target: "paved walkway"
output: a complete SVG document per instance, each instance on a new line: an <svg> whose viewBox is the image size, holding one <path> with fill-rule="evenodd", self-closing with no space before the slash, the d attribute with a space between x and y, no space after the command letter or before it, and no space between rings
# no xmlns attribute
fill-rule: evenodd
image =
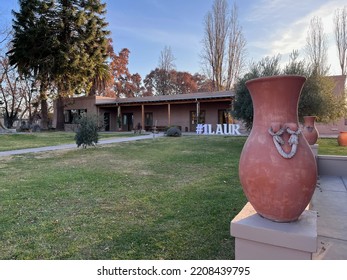
<svg viewBox="0 0 347 280"><path fill-rule="evenodd" d="M64 145L50 146L34 148L21 149L17 150L6 151L0 152L0 157L4 156L19 155L19 154L34 153L50 151L59 150L73 149L77 149L77 145L75 144L62 144ZM147 139L151 139L163 136L162 132L157 134L148 134L136 136L128 137L124 137L110 138L102 140L99 140L98 145L126 142Z"/></svg>
<svg viewBox="0 0 347 280"><path fill-rule="evenodd" d="M347 260L347 169L345 176L320 176L318 186L312 199L310 209L318 212L317 224L318 238L318 249L316 254L313 254L313 259L317 260L321 259L326 260Z"/></svg>

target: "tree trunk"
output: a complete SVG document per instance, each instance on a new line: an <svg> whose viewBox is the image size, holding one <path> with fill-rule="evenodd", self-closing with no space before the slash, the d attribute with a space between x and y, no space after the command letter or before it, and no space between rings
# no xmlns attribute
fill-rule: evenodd
<svg viewBox="0 0 347 280"><path fill-rule="evenodd" d="M13 126L14 122L16 119L16 115L13 116L12 113L10 116L6 116L5 121L4 119L5 125L8 129L11 129Z"/></svg>
<svg viewBox="0 0 347 280"><path fill-rule="evenodd" d="M64 104L63 99L60 94L58 98L56 101L56 115L57 121L56 126L56 130L60 130L63 131L64 129L64 121L65 123L64 116Z"/></svg>
<svg viewBox="0 0 347 280"><path fill-rule="evenodd" d="M44 130L48 130L48 111L47 98L41 98L41 129Z"/></svg>
<svg viewBox="0 0 347 280"><path fill-rule="evenodd" d="M48 130L48 111L47 96L46 89L47 91L47 86L46 82L43 81L40 86L40 96L41 114L41 125L40 125L42 130Z"/></svg>

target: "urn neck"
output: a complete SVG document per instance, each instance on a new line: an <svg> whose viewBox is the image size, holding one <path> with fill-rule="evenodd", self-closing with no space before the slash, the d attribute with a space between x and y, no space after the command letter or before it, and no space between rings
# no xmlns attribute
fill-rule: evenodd
<svg viewBox="0 0 347 280"><path fill-rule="evenodd" d="M313 125L315 122L316 116L305 116L303 117L304 121L304 124L307 125Z"/></svg>
<svg viewBox="0 0 347 280"><path fill-rule="evenodd" d="M298 123L298 103L302 88L306 78L301 76L274 76L272 77L267 77L251 80L245 83L248 89L252 98L254 114L253 121L253 126L261 126L263 125L267 126L271 123L277 122L281 124L288 123Z"/></svg>

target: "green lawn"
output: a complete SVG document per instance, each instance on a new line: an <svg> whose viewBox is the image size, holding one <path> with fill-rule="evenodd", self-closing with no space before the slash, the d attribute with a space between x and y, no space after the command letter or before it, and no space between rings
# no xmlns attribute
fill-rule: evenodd
<svg viewBox="0 0 347 280"><path fill-rule="evenodd" d="M336 138L321 138L317 140L318 148L318 154L321 155L338 155L347 156L347 147L345 146L339 146Z"/></svg>
<svg viewBox="0 0 347 280"><path fill-rule="evenodd" d="M34 154L19 155L0 159L0 259L183 259L234 259L234 241L229 232L230 221L242 208L246 202L238 177L238 160L245 138L237 137L186 136L178 138L161 138L109 145L103 147Z"/></svg>
<svg viewBox="0 0 347 280"><path fill-rule="evenodd" d="M229 225L234 216L240 211L246 202L238 177L238 162L246 137L202 136L186 136L178 138L166 137L132 142L115 144L94 148L50 152L2 157L0 163L0 259L183 259L234 259L234 241L229 232ZM7 147L20 147L37 145L36 141L44 145L59 144L73 142L73 134L56 133L47 135L39 133L22 135L9 135ZM338 147L336 139L319 139L319 154L347 155L346 147Z"/></svg>
<svg viewBox="0 0 347 280"><path fill-rule="evenodd" d="M75 133L71 132L42 132L38 133L30 133L6 134L0 134L0 151L14 150L18 149L33 148L45 146L51 146L65 144L75 143L74 136L75 138ZM129 137L134 134L128 133L104 133L99 133L101 139L112 137L122 137L126 136Z"/></svg>

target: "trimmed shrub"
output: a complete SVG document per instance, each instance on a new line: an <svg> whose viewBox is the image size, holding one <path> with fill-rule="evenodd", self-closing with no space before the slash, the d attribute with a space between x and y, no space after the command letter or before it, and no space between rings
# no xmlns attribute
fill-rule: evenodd
<svg viewBox="0 0 347 280"><path fill-rule="evenodd" d="M182 135L181 130L177 127L170 127L166 132L166 136L175 137L180 137Z"/></svg>
<svg viewBox="0 0 347 280"><path fill-rule="evenodd" d="M95 146L97 143L99 138L98 129L98 123L96 117L89 116L87 115L83 115L80 119L76 121L78 125L77 131L75 137L76 143L78 147L83 146L81 147L85 148L88 146Z"/></svg>

